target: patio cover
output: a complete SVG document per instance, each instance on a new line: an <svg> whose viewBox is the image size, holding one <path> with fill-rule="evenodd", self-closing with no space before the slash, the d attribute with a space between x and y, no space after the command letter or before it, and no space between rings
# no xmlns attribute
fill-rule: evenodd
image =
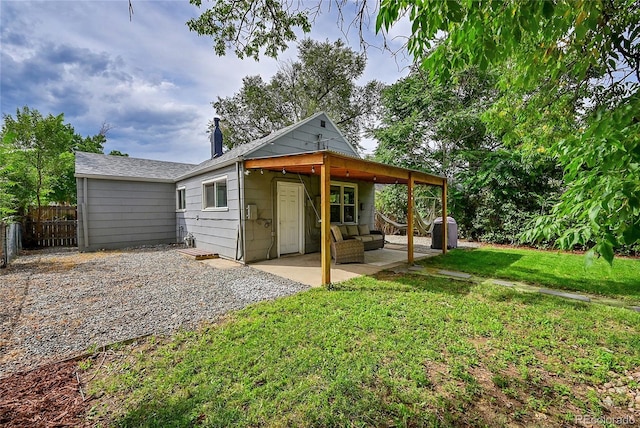
<svg viewBox="0 0 640 428"><path fill-rule="evenodd" d="M330 151L318 151L318 152L250 159L244 161L245 169L259 169L275 171L282 171L310 175L319 175L321 180L321 240L322 284L327 285L331 283L330 228L330 206L329 199L331 178L339 178L357 180L385 184L407 184L408 194L408 224L407 231L408 243L407 262L413 265L413 242L414 188L416 184L436 186L441 188L442 194L442 217L447 218L447 182L445 177L433 175L422 172L361 159ZM447 253L447 226L445 221L443 225L443 238L442 252Z"/></svg>

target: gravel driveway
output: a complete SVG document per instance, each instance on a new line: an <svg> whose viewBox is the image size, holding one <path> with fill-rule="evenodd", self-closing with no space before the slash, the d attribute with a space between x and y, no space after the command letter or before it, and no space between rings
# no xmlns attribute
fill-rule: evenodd
<svg viewBox="0 0 640 428"><path fill-rule="evenodd" d="M252 303L293 294L308 288L304 285L244 266L230 269L217 269L178 253L175 249L164 246L123 251L80 253L76 251L33 252L20 256L6 269L0 270L0 378L11 373L75 355L94 345L100 346L149 334L168 334L180 329L191 329L206 321L215 321L228 311L244 307Z"/></svg>

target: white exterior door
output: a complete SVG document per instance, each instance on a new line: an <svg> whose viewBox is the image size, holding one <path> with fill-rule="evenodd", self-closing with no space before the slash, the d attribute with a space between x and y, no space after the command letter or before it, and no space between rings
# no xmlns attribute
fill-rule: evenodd
<svg viewBox="0 0 640 428"><path fill-rule="evenodd" d="M301 184L295 183L278 182L277 189L278 234L278 256L285 254L298 253L304 253L304 243L303 239L304 235L303 202L303 189Z"/></svg>

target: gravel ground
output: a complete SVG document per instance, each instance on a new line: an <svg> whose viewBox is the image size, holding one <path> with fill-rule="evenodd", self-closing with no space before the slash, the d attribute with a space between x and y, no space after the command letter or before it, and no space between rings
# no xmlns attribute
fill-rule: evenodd
<svg viewBox="0 0 640 428"><path fill-rule="evenodd" d="M204 322L217 320L228 311L244 307L252 303L293 294L308 288L304 285L244 266L224 270L213 268L177 252L174 248L163 246L122 251L79 253L75 251L45 251L31 252L19 257L6 269L0 271L0 378L13 372L32 368L78 354L93 346L99 346L151 334L168 334L180 329L191 329Z"/></svg>

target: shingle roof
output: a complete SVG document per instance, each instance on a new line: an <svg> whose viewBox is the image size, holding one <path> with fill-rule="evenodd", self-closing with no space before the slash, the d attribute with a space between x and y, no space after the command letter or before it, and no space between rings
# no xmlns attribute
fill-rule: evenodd
<svg viewBox="0 0 640 428"><path fill-rule="evenodd" d="M174 182L177 177L186 173L197 165L189 164L161 161L118 156L81 152L76 152L75 172L77 177L88 176L98 176L134 179L150 179L160 181Z"/></svg>
<svg viewBox="0 0 640 428"><path fill-rule="evenodd" d="M266 136L246 144L235 147L216 158L209 159L197 165L117 156L80 152L76 152L76 176L81 177L86 176L121 179L146 180L172 182L215 169L217 167L240 158L250 158L251 153L318 117L324 115L330 121L324 112L319 112L303 120L273 132Z"/></svg>

